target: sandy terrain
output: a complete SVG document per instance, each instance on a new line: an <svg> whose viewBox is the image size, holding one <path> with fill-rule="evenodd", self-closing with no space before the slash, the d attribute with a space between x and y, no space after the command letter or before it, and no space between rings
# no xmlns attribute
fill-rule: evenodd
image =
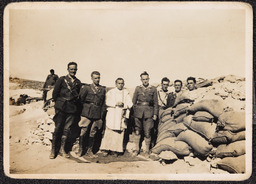
<svg viewBox="0 0 256 184"><path fill-rule="evenodd" d="M10 106L10 112L14 113L10 120L10 173L15 174L44 174L57 173L61 174L68 173L88 173L111 174L126 173L124 174L155 173L208 173L216 172L219 173L226 173L225 171L212 169L210 172L210 163L206 161L201 161L198 159L193 160L198 164L195 166L191 166L182 159L180 159L170 164L164 166L158 161L147 160L141 156L138 158L142 161L137 161L121 159L119 162L112 158L112 162L106 164L102 163L86 163L86 160L80 159L76 157L74 152L71 152L71 159L66 159L60 156L53 160L49 159L50 146L44 145L40 143L31 143L32 139L36 139L35 135L31 133L38 128L37 121L44 118L48 118L48 115L41 109L42 105L42 102L36 102L22 106ZM22 109L26 109L24 113Z"/></svg>
<svg viewBox="0 0 256 184"><path fill-rule="evenodd" d="M164 165L158 161L154 161L146 158L141 155L139 157L133 158L127 151L124 155L117 158L110 156L105 160L99 157L96 164L97 159L90 162L84 158L77 157L73 150L71 153L71 158L67 159L60 156L53 160L49 159L50 149L50 144L49 139L46 139L46 134L42 136L42 131L45 131L44 126L48 125L47 136L49 137L54 127L51 117L42 109L43 104L42 100L21 106L10 106L9 127L10 128L9 137L10 174L91 174L153 174L206 173L228 173L228 172L218 169L211 168L212 162L204 161L191 157L183 159L179 159L168 164ZM221 93L226 94L232 94L226 96L225 100L231 104L234 109L243 110L245 105L245 101L238 100L243 94L244 87L244 83L239 83L238 90L236 90L233 83L231 83L223 88L221 83L215 85L219 88L211 87L198 89L201 94L208 92L205 96L205 98L221 98ZM43 92L35 89L19 89L15 83L10 83L10 96L16 97L17 95L25 93L32 97L40 97ZM239 94L234 93L240 91Z"/></svg>

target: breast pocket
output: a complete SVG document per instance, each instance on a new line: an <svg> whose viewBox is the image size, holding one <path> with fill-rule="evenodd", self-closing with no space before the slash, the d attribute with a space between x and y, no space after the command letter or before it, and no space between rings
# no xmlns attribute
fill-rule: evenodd
<svg viewBox="0 0 256 184"><path fill-rule="evenodd" d="M90 92L89 91L86 97L86 101L93 102L95 95L94 93Z"/></svg>

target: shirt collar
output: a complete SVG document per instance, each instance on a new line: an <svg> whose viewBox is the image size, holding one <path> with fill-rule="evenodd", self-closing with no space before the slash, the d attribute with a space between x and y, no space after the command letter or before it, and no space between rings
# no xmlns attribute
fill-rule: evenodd
<svg viewBox="0 0 256 184"><path fill-rule="evenodd" d="M100 85L98 85L98 86L93 83L91 84L97 89L98 89Z"/></svg>
<svg viewBox="0 0 256 184"><path fill-rule="evenodd" d="M167 93L169 92L168 88L166 92L165 92L161 87L159 91L162 92Z"/></svg>
<svg viewBox="0 0 256 184"><path fill-rule="evenodd" d="M145 89L147 89L153 86L149 84L147 87L146 87L142 85L139 86L142 87Z"/></svg>
<svg viewBox="0 0 256 184"><path fill-rule="evenodd" d="M72 80L75 80L76 79L75 75L74 78L72 77L68 74L67 76Z"/></svg>

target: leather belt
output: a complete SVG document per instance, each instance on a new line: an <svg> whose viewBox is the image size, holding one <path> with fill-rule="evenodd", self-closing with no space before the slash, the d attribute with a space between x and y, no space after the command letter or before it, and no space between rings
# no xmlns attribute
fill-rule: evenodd
<svg viewBox="0 0 256 184"><path fill-rule="evenodd" d="M84 102L87 104L92 104L96 106L101 106L101 103L93 102Z"/></svg>
<svg viewBox="0 0 256 184"><path fill-rule="evenodd" d="M137 105L146 106L153 106L153 104L148 102L137 102L136 106Z"/></svg>

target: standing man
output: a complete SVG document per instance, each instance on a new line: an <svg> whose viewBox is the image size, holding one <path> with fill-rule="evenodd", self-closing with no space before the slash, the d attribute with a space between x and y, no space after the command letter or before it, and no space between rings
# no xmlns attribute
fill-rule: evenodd
<svg viewBox="0 0 256 184"><path fill-rule="evenodd" d="M138 155L139 151L139 147L141 132L143 128L144 133L144 137L146 148L145 153L149 155L149 151L151 142L151 131L154 126L154 121L156 121L158 112L158 106L157 89L153 86L149 85L149 75L147 72L143 72L140 76L141 77L142 85L136 87L135 90L133 97L134 110L135 126L135 135L134 140L135 146L134 155Z"/></svg>
<svg viewBox="0 0 256 184"><path fill-rule="evenodd" d="M57 77L59 76L55 74L53 68L52 70L51 68L50 73L47 77L43 87L44 88L43 91L43 98L44 102L46 102L47 94L47 93L50 89L54 88L54 86L59 77Z"/></svg>
<svg viewBox="0 0 256 184"><path fill-rule="evenodd" d="M107 112L106 119L106 128L104 136L102 140L100 150L102 150L103 154L103 156L107 156L109 152L110 151L115 152L113 153L117 156L124 151L123 145L125 128L126 129L127 128L127 124L129 117L130 112L129 111L133 104L130 96L128 90L124 89L124 79L122 78L117 78L115 82L116 88L112 89L106 93L106 99Z"/></svg>
<svg viewBox="0 0 256 184"><path fill-rule="evenodd" d="M81 115L81 119L79 123L79 127L81 127L81 131L79 139L79 150L78 155L81 156L83 155L85 143L85 138L87 134L88 131L89 134L87 155L91 157L94 157L93 151L93 147L95 140L95 136L98 130L102 129L104 115L105 113L105 104L104 106L106 89L98 83L100 83L100 73L97 71L93 71L91 74L91 78L93 83L89 85L84 85L81 89L79 96L80 101L83 105L83 107Z"/></svg>
<svg viewBox="0 0 256 184"><path fill-rule="evenodd" d="M55 129L53 135L52 148L50 156L50 160L56 158L57 154L57 148L59 143L61 142L60 153L62 156L68 158L69 156L66 150L67 140L70 135L70 129L76 122L79 110L79 104L78 97L81 85L80 80L75 77L77 70L77 63L73 62L69 62L67 67L68 75L60 77L57 81L54 88L53 93L53 99L55 102L55 115L53 119L55 123Z"/></svg>
<svg viewBox="0 0 256 184"><path fill-rule="evenodd" d="M159 113L159 115L163 113L162 112L167 108L167 102L168 102L167 100L170 93L170 91L168 89L170 81L167 77L163 77L165 78L162 78L161 83L161 88L157 90L158 97Z"/></svg>

